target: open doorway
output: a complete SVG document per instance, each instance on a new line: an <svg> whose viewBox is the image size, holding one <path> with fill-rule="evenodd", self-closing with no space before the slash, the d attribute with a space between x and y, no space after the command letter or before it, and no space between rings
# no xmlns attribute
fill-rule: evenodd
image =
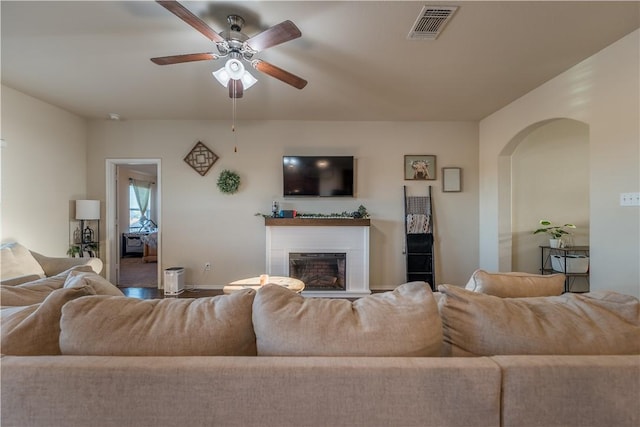
<svg viewBox="0 0 640 427"><path fill-rule="evenodd" d="M539 273L542 266L541 245L548 245L548 237L532 234L542 218L560 224L571 223L578 227L566 242L569 246L588 246L590 238L590 185L589 124L575 120L564 118L553 118L531 124L514 136L502 150L498 159L498 219L499 237L498 270Z"/></svg>
<svg viewBox="0 0 640 427"><path fill-rule="evenodd" d="M160 220L161 206L160 159L107 159L107 202L106 206L107 222L107 279L121 287L138 287L161 288L161 231Z"/></svg>

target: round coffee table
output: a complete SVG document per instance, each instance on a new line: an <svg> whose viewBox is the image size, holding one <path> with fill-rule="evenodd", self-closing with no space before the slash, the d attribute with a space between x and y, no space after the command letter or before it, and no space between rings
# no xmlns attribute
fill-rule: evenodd
<svg viewBox="0 0 640 427"><path fill-rule="evenodd" d="M268 283L266 284L273 284L281 286L298 293L305 289L305 284L301 280L289 277L279 276L269 276ZM260 276L258 276L231 282L223 288L224 293L227 294L240 290L248 288L257 289L261 288L260 280Z"/></svg>

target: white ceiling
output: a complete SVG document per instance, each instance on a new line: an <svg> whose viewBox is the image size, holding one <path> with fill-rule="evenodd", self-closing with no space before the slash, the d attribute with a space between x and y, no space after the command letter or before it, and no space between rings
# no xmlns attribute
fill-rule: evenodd
<svg viewBox="0 0 640 427"><path fill-rule="evenodd" d="M237 102L237 118L267 120L480 120L639 27L640 2L550 1L515 2L339 1L282 1L203 2L185 1L180 3L209 23L217 32L226 29L225 15L238 12L248 22L243 31L249 36L289 18L300 28L303 37L261 52L256 56L310 81L302 91L252 69L259 82ZM232 107L227 91L214 80L210 73L221 66L221 60L157 66L148 58L216 50L207 38L153 1L1 1L1 83L84 117L106 119L109 113L118 113L125 119L230 119ZM460 6L457 12L437 41L407 40L407 36L424 4Z"/></svg>

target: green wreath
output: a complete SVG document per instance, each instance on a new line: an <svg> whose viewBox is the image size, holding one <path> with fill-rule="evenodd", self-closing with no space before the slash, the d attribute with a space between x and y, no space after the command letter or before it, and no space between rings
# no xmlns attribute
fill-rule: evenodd
<svg viewBox="0 0 640 427"><path fill-rule="evenodd" d="M217 183L217 185L221 192L227 194L233 194L237 192L240 184L240 178L238 174L232 171L224 169L220 174Z"/></svg>

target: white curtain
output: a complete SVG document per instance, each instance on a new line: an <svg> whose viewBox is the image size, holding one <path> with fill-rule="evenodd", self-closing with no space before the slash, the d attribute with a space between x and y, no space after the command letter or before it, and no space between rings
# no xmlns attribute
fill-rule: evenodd
<svg viewBox="0 0 640 427"><path fill-rule="evenodd" d="M147 211L150 195L150 188L152 184L151 182L132 179L130 181L133 188L137 203L141 213L140 224L144 224L147 219L145 215Z"/></svg>

